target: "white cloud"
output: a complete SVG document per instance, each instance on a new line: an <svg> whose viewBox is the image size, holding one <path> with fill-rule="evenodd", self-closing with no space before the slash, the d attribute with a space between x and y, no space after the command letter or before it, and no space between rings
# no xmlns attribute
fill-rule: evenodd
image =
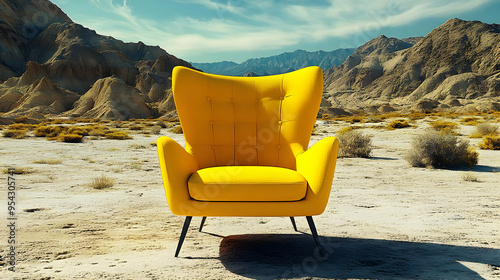
<svg viewBox="0 0 500 280"><path fill-rule="evenodd" d="M140 17L131 9L126 0L122 0L121 4L114 4L112 0L89 0L97 7L115 16L104 19L90 18L84 24L103 34L110 35L126 41L142 41L148 44L159 45L176 56L189 58L192 54L202 52L207 53L235 52L286 48L304 42L319 41L334 38L344 38L351 36L354 43L358 45L364 43L359 34L364 34L365 41L378 36L381 29L385 27L399 27L426 18L439 16L452 17L458 13L474 9L492 0L446 0L442 1L426 0L405 1L401 0L388 1L384 0L353 0L348 2L343 0L329 0L325 2L286 4L276 1L233 1L217 2L213 0L190 0L177 2L197 5L216 12L201 18L188 17L189 11L182 14L180 10L177 17L160 22ZM168 31L164 26L171 27Z"/></svg>

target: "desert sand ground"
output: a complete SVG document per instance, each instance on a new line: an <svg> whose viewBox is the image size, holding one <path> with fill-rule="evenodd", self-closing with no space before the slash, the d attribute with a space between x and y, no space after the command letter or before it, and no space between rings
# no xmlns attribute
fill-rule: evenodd
<svg viewBox="0 0 500 280"><path fill-rule="evenodd" d="M199 218L194 218L179 257L173 257L184 218L173 216L166 203L155 146L151 145L158 136L134 135L134 140L89 140L79 144L64 143L33 137L18 139L0 138L1 168L16 167L31 168L31 174L16 174L17 226L16 236L17 258L16 272L7 271L8 231L4 225L0 231L1 279L309 279L500 279L500 151L479 150L479 164L470 171L411 168L404 158L412 137L425 132L427 124L422 120L417 122L418 127L393 130L365 128L362 133L371 135L375 147L372 158L340 158L337 164L330 201L324 213L314 219L325 250L325 257L318 256L305 219L297 217L298 232L294 232L289 218L208 218L203 231L198 233ZM7 225L7 174L1 173L0 185L1 224ZM345 123L326 124L319 121L318 130L324 132L312 137L311 145L326 136L334 135ZM88 187L91 180L104 174L116 180L113 187L99 190ZM160 134L170 136L184 144L182 135L169 133L163 128ZM59 164L36 164L34 160L60 159ZM465 137L474 129L470 126L461 126L460 131ZM478 182L463 180L464 173L477 178ZM471 139L471 144L477 144L478 139Z"/></svg>

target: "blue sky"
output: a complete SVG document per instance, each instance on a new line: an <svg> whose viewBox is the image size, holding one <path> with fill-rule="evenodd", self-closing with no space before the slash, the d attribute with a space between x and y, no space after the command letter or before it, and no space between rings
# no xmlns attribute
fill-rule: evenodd
<svg viewBox="0 0 500 280"><path fill-rule="evenodd" d="M141 41L149 45L158 45L171 54L191 62L211 62L229 60L240 62L250 58L269 56L299 49L311 51L323 50L330 51L340 48L358 47L368 41L383 34L389 37L403 38L415 36L423 36L452 17L467 20L477 20L489 23L499 23L500 0L322 0L307 1L289 0L127 0L51 0L57 5L74 21L95 30L100 34L111 36L126 42L134 42Z"/></svg>

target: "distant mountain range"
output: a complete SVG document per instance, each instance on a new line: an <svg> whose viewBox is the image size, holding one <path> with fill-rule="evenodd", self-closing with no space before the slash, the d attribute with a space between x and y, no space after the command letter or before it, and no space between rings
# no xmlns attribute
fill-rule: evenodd
<svg viewBox="0 0 500 280"><path fill-rule="evenodd" d="M261 76L266 75L279 74L289 72L313 65L318 66L324 70L339 65L344 62L347 57L353 53L355 48L349 49L339 49L329 52L322 51L310 52L303 50L297 50L293 52L286 52L278 55L267 57L249 59L239 64L231 61L227 61L210 63L190 63L195 67L205 72L215 74L235 76L254 75Z"/></svg>

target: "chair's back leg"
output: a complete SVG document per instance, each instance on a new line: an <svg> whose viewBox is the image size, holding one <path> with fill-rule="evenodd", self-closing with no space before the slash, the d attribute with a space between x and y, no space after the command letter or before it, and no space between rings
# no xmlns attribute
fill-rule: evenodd
<svg viewBox="0 0 500 280"><path fill-rule="evenodd" d="M201 223L199 228L199 232L201 232L207 217L202 217Z"/></svg>
<svg viewBox="0 0 500 280"><path fill-rule="evenodd" d="M175 257L177 257L179 253L186 235L188 229L192 218L192 216L186 216L182 231L179 239L178 245L176 250Z"/></svg>
<svg viewBox="0 0 500 280"><path fill-rule="evenodd" d="M306 216L306 218L310 228L312 234L317 247L321 256L323 256L322 249L316 229L312 216Z"/></svg>
<svg viewBox="0 0 500 280"><path fill-rule="evenodd" d="M296 223L294 217L290 217L290 219L292 223L293 227L295 231L298 231L296 225Z"/></svg>

